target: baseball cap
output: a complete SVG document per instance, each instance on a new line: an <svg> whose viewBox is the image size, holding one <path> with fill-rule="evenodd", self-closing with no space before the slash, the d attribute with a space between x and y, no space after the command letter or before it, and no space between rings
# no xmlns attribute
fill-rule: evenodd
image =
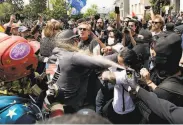
<svg viewBox="0 0 183 125"><path fill-rule="evenodd" d="M57 40L65 41L70 40L74 38L79 38L79 35L75 35L73 31L71 30L63 30L63 31L57 34L56 37Z"/></svg>
<svg viewBox="0 0 183 125"><path fill-rule="evenodd" d="M21 26L18 28L18 32L24 32L30 30L28 28L24 26Z"/></svg>

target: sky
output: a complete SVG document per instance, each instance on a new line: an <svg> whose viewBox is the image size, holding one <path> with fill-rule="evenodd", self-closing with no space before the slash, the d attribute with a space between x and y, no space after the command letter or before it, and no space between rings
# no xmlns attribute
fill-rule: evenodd
<svg viewBox="0 0 183 125"><path fill-rule="evenodd" d="M99 8L103 8L103 7L107 8L111 8L113 6L114 2L114 0L87 0L87 4L86 5L82 10L82 12L84 12L88 9L87 8L91 7L92 4L96 4L98 7Z"/></svg>
<svg viewBox="0 0 183 125"><path fill-rule="evenodd" d="M103 8L103 7L107 8L111 8L113 5L115 0L87 0L87 4L86 5L82 10L82 12L84 12L88 9L87 8L91 7L92 4L96 4L99 8ZM24 0L24 4L27 4L29 0Z"/></svg>

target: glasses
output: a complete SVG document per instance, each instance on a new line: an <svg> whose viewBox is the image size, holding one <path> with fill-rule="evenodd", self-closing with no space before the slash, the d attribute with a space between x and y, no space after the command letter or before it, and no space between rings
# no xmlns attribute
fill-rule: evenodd
<svg viewBox="0 0 183 125"><path fill-rule="evenodd" d="M162 22L158 22L152 21L152 24L157 24Z"/></svg>
<svg viewBox="0 0 183 125"><path fill-rule="evenodd" d="M80 32L81 30L85 31L88 29L84 28L79 28Z"/></svg>

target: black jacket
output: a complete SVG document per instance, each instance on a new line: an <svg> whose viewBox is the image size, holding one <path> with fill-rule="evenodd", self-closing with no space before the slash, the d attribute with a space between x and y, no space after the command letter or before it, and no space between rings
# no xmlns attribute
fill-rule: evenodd
<svg viewBox="0 0 183 125"><path fill-rule="evenodd" d="M152 93L153 92L148 92L145 90L141 88L140 88L137 94L138 97L146 104L147 104L148 107L157 115L163 119L168 121L171 124L183 124L183 117L182 119L183 111L183 107L178 107L170 102L167 101L163 99L159 99L156 94Z"/></svg>
<svg viewBox="0 0 183 125"><path fill-rule="evenodd" d="M65 50L57 48L56 47L53 51L53 54L59 58L59 66L60 74L58 79L56 83L58 86L60 90L64 91L64 103L73 107L77 107L82 105L83 101L86 96L86 91L89 77L91 68L92 69L105 69L115 65L118 67L114 62L108 63L109 62L105 59L101 57L102 58L97 58L85 55L78 52L69 52Z"/></svg>

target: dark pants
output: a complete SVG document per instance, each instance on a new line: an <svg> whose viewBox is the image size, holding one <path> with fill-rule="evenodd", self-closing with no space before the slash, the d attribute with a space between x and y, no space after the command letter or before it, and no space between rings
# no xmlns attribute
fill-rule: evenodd
<svg viewBox="0 0 183 125"><path fill-rule="evenodd" d="M112 123L117 124L139 124L141 120L142 117L141 116L140 112L138 110L138 108L137 108L133 111L129 113L121 115L122 114L117 114L113 109L112 103L113 99L112 99L106 104L107 105L103 108L104 116L109 119Z"/></svg>
<svg viewBox="0 0 183 125"><path fill-rule="evenodd" d="M98 91L96 99L96 113L101 114L99 115L103 115L102 110L102 109L106 104L109 100L113 98L113 93L114 85L113 85L109 83L104 86L102 86L102 88Z"/></svg>

